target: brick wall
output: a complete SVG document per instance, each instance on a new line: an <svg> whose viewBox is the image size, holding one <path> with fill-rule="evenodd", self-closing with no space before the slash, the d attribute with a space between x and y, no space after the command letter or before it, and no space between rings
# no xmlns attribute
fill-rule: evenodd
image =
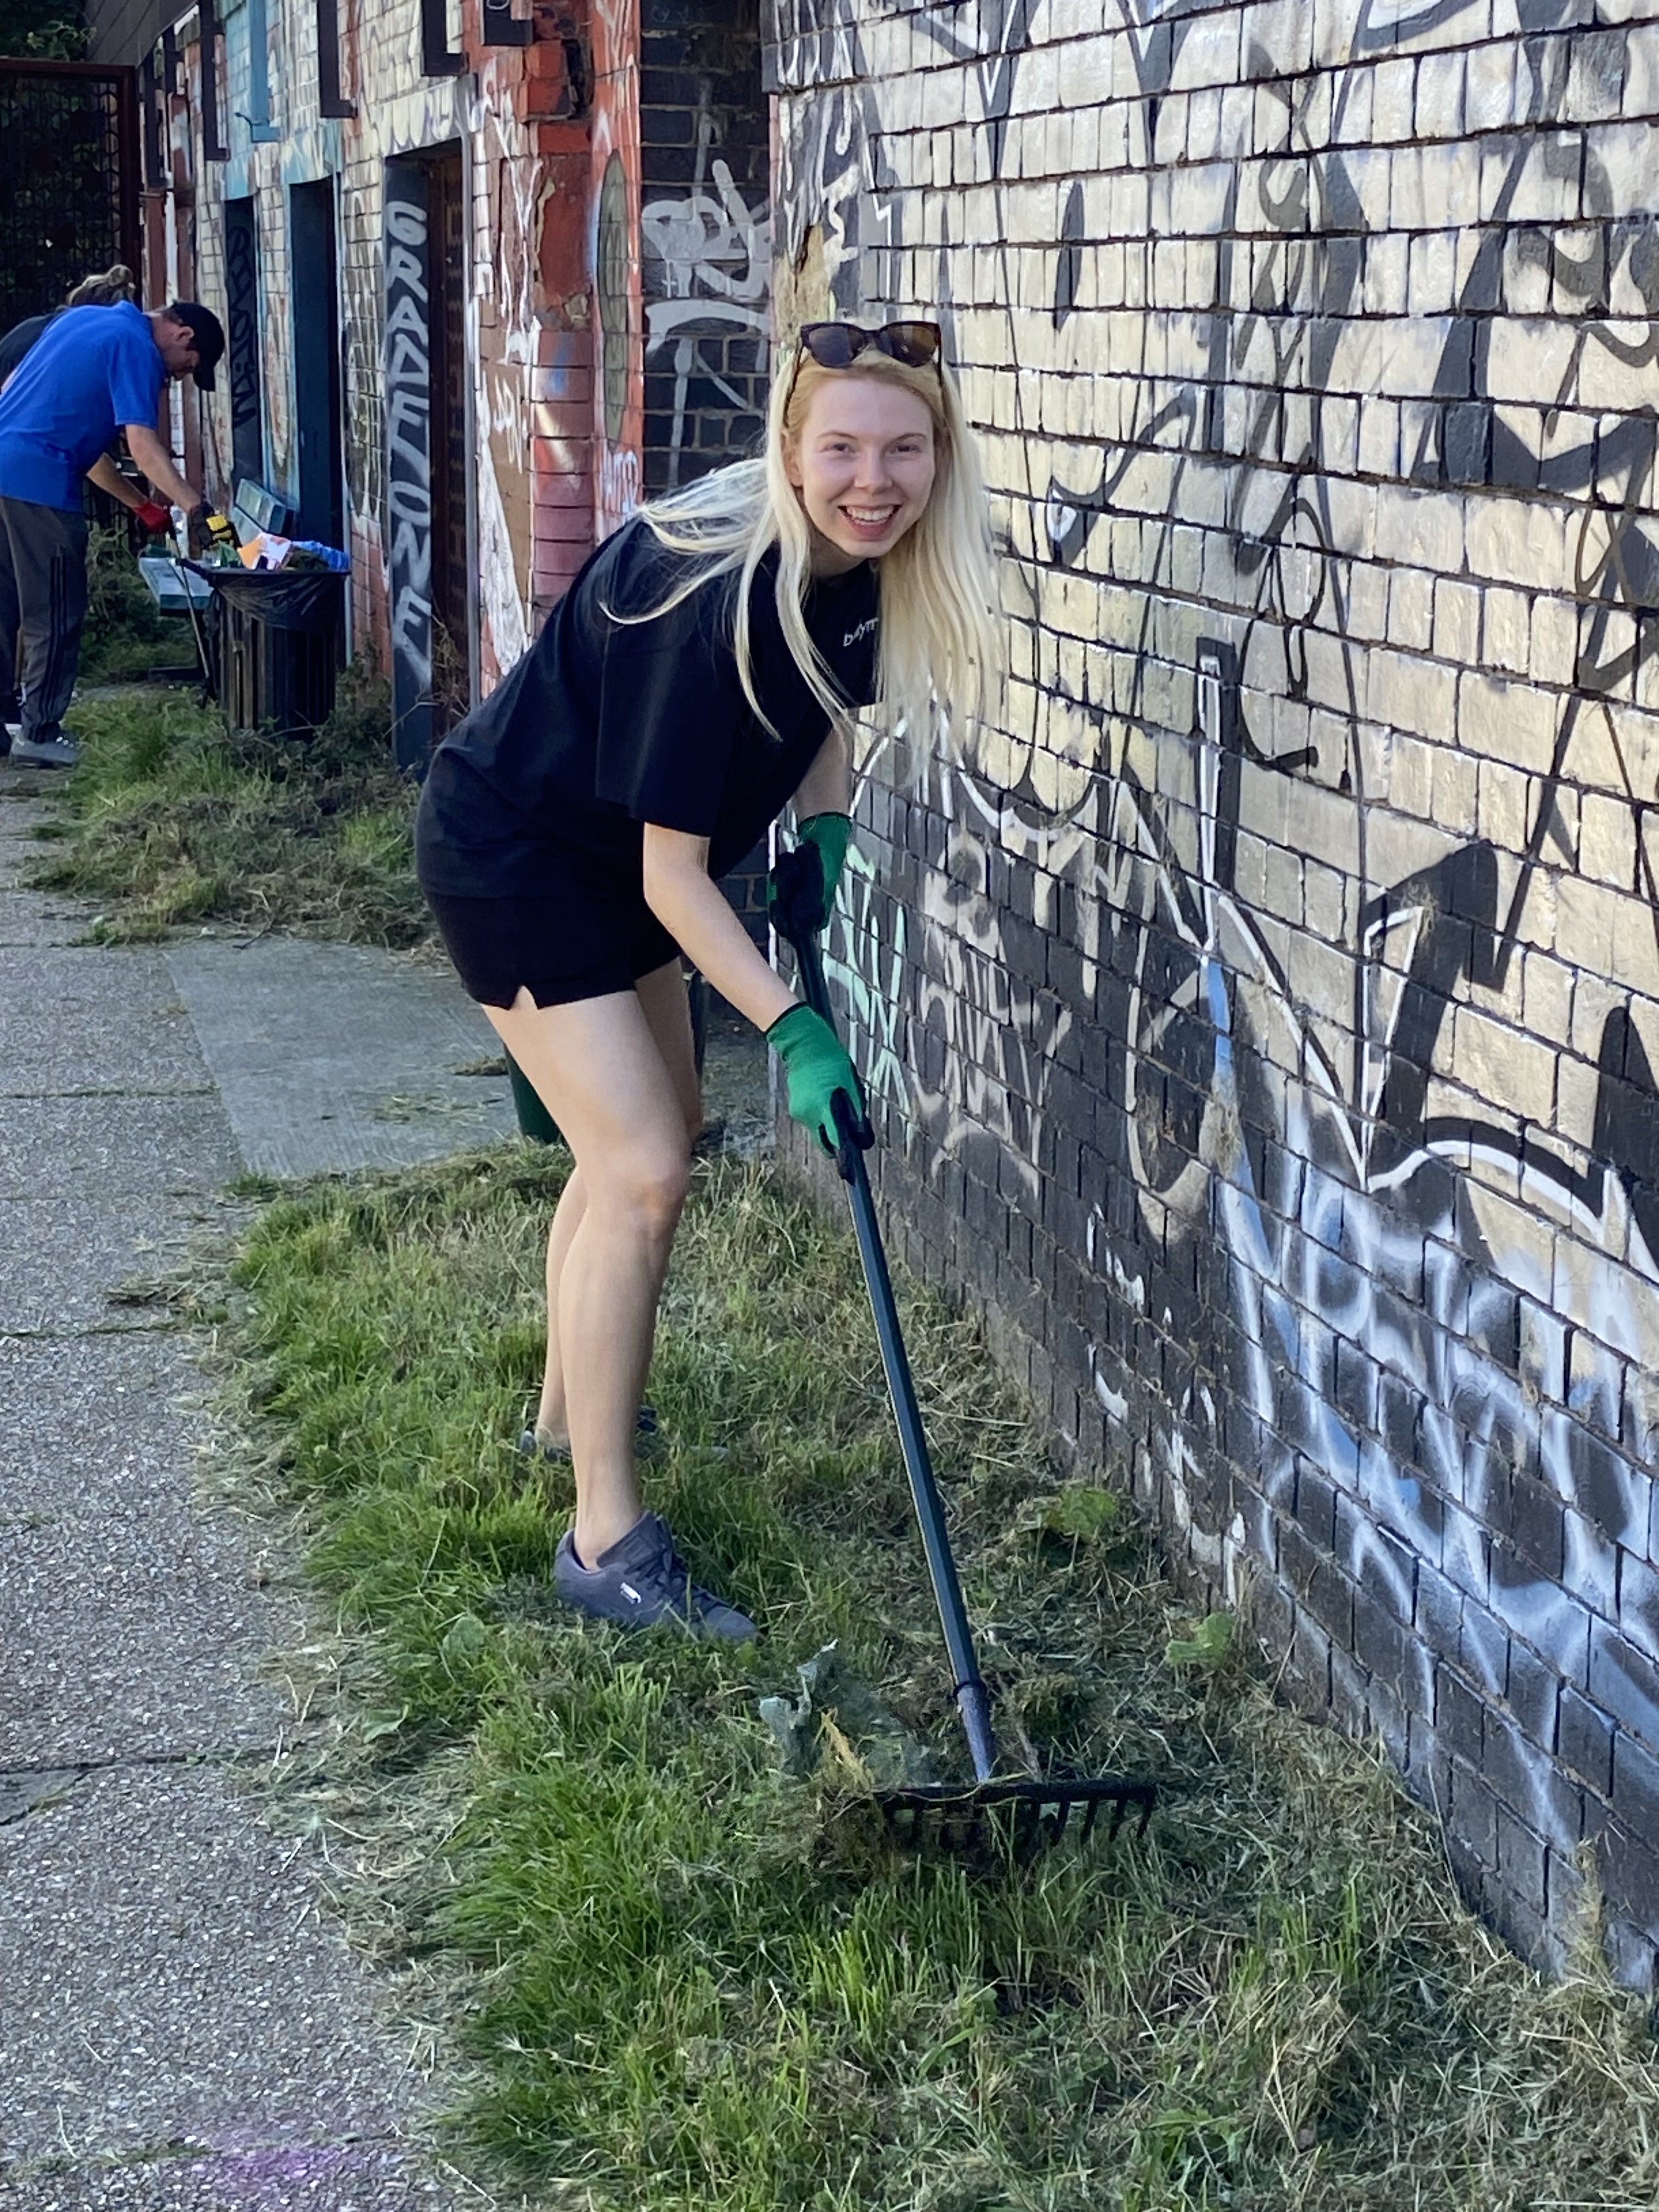
<svg viewBox="0 0 1659 2212"><path fill-rule="evenodd" d="M763 422L769 353L770 249L769 216L769 136L767 106L761 89L758 0L643 0L641 36L641 221L646 325L644 481L647 494L670 488L757 449Z"/></svg>
<svg viewBox="0 0 1659 2212"><path fill-rule="evenodd" d="M759 0L641 0L640 80L642 282L645 320L643 487L647 497L757 451L764 423L770 332L769 122L761 82ZM726 878L726 893L757 943L765 943L767 849L763 842Z"/></svg>
<svg viewBox="0 0 1659 2212"><path fill-rule="evenodd" d="M1652 1479L1659 1430L1659 555L1653 377L1659 250L1650 182L1659 38L1652 6L1477 0L1399 12L1331 0L1187 8L1110 31L1085 0L990 0L980 9L777 0L768 61L779 100L779 261L804 312L940 313L985 450L1002 533L1013 675L1001 726L908 757L872 750L836 963L881 1125L881 1182L907 1259L969 1291L1067 1450L1132 1481L1200 1598L1250 1608L1304 1703L1381 1737L1445 1831L1469 1893L1523 1949L1559 1960L1593 1850L1618 1970L1651 1984L1659 1931L1659 1599Z"/></svg>

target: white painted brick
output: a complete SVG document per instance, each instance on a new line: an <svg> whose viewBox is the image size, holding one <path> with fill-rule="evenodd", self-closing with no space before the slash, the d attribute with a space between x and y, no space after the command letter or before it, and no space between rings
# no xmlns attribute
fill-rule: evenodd
<svg viewBox="0 0 1659 2212"><path fill-rule="evenodd" d="M1403 317L1387 320L1378 326L1377 386L1386 394L1404 398L1425 396L1434 391L1450 331L1449 317Z"/></svg>
<svg viewBox="0 0 1659 2212"><path fill-rule="evenodd" d="M1267 58L1267 67L1274 74L1297 75L1311 67L1313 11L1307 0L1252 0L1239 10L1243 66L1255 73L1261 73L1251 63L1253 49Z"/></svg>
<svg viewBox="0 0 1659 2212"><path fill-rule="evenodd" d="M1432 641L1433 577L1422 570L1398 569L1390 574L1388 615L1388 638L1389 644L1401 650L1426 652Z"/></svg>
<svg viewBox="0 0 1659 2212"><path fill-rule="evenodd" d="M1468 570L1475 577L1510 582L1531 590L1559 590L1564 578L1572 574L1570 542L1577 536L1577 521L1570 509L1540 500L1519 500L1489 497L1470 501L1464 518Z"/></svg>
<svg viewBox="0 0 1659 2212"><path fill-rule="evenodd" d="M1240 58L1240 10L1227 6L1206 15L1188 17L1171 76L1172 86L1178 89L1228 85L1237 79Z"/></svg>
<svg viewBox="0 0 1659 2212"><path fill-rule="evenodd" d="M1571 42L1571 61L1560 116L1563 122L1595 123L1620 115L1624 82L1626 38L1617 30L1601 30L1575 36Z"/></svg>
<svg viewBox="0 0 1659 2212"><path fill-rule="evenodd" d="M1464 81L1464 126L1471 134L1501 128L1513 122L1516 112L1516 48L1510 39L1471 48L1466 58Z"/></svg>
<svg viewBox="0 0 1659 2212"><path fill-rule="evenodd" d="M1554 1115L1556 1055L1549 1048L1507 1024L1499 1024L1466 1003L1455 1010L1453 1060L1461 1079L1487 1100L1500 1101L1507 1109L1528 1120L1548 1126Z"/></svg>
<svg viewBox="0 0 1659 2212"><path fill-rule="evenodd" d="M1443 316L1456 305L1456 249L1459 233L1431 230L1413 237L1409 243L1407 309L1413 317Z"/></svg>
<svg viewBox="0 0 1659 2212"><path fill-rule="evenodd" d="M1442 575L1435 580L1432 646L1437 656L1460 663L1472 663L1479 655L1482 594L1477 587Z"/></svg>
<svg viewBox="0 0 1659 2212"><path fill-rule="evenodd" d="M1553 232L1534 226L1516 226L1507 234L1502 274L1504 301L1510 317L1543 317L1549 314L1553 305L1550 261Z"/></svg>
<svg viewBox="0 0 1659 2212"><path fill-rule="evenodd" d="M1659 117L1659 45L1650 24L1637 30L1628 40L1626 55L1626 87L1622 112L1626 118Z"/></svg>
<svg viewBox="0 0 1659 2212"><path fill-rule="evenodd" d="M1440 574L1457 574L1463 567L1465 503L1454 495L1416 490L1404 486L1379 487L1376 498L1376 550L1379 557L1401 564L1421 563Z"/></svg>
<svg viewBox="0 0 1659 2212"><path fill-rule="evenodd" d="M1655 133L1650 122L1601 123L1586 135L1585 214L1597 219L1651 211ZM1659 26L1649 36L1659 39Z"/></svg>
<svg viewBox="0 0 1659 2212"><path fill-rule="evenodd" d="M1507 194L1504 217L1510 222L1542 223L1571 222L1579 217L1583 146L1579 134L1539 131L1520 141L1511 137L1491 137L1480 142L1480 219L1493 220Z"/></svg>
<svg viewBox="0 0 1659 2212"><path fill-rule="evenodd" d="M1397 475L1400 453L1400 410L1397 403L1382 399L1360 399L1359 447L1359 467L1362 473L1385 478Z"/></svg>
<svg viewBox="0 0 1659 2212"><path fill-rule="evenodd" d="M1459 744L1472 750L1541 774L1547 770L1553 748L1557 717L1553 696L1532 687L1507 683L1466 669L1458 678L1455 729Z"/></svg>
<svg viewBox="0 0 1659 2212"><path fill-rule="evenodd" d="M1392 750L1389 802L1396 811L1419 822L1435 819L1433 783L1436 748L1423 740L1396 732Z"/></svg>
<svg viewBox="0 0 1659 2212"><path fill-rule="evenodd" d="M1534 684L1565 687L1571 683L1577 653L1577 612L1575 604L1541 592L1531 603L1531 655L1528 672Z"/></svg>
<svg viewBox="0 0 1659 2212"><path fill-rule="evenodd" d="M1533 781L1523 771L1504 761L1488 758L1479 760L1476 804L1473 822L1480 837L1504 852L1519 853L1524 850L1530 830L1534 807Z"/></svg>
<svg viewBox="0 0 1659 2212"><path fill-rule="evenodd" d="M1405 144L1412 140L1415 129L1415 88L1418 64L1414 57L1401 57L1380 63L1374 72L1371 135L1376 144Z"/></svg>
<svg viewBox="0 0 1659 2212"><path fill-rule="evenodd" d="M1437 742L1449 742L1456 726L1458 672L1451 666L1378 648L1366 655L1365 711L1370 719Z"/></svg>
<svg viewBox="0 0 1659 2212"><path fill-rule="evenodd" d="M1635 826L1628 802L1603 794L1587 791L1581 799L1578 860L1581 872L1592 879L1621 890L1638 891Z"/></svg>
<svg viewBox="0 0 1659 2212"><path fill-rule="evenodd" d="M1380 234L1365 239L1361 302L1364 313L1374 316L1403 316L1407 311L1409 289L1410 240L1403 235Z"/></svg>
<svg viewBox="0 0 1659 2212"><path fill-rule="evenodd" d="M1443 744L1433 750L1432 817L1441 829L1469 836L1474 832L1478 812L1479 774L1494 764L1477 762L1471 757Z"/></svg>
<svg viewBox="0 0 1659 2212"><path fill-rule="evenodd" d="M1361 66L1345 70L1334 101L1332 128L1333 143L1348 149L1367 149L1374 143L1373 118L1376 71L1371 68Z"/></svg>
<svg viewBox="0 0 1659 2212"><path fill-rule="evenodd" d="M1413 120L1416 133L1420 137L1435 139L1456 137L1462 132L1463 88L1465 56L1461 52L1424 55L1418 66Z"/></svg>
<svg viewBox="0 0 1659 2212"><path fill-rule="evenodd" d="M1489 666L1503 671L1523 674L1529 671L1531 659L1530 601L1522 592L1494 586L1486 592L1483 620L1483 659Z"/></svg>
<svg viewBox="0 0 1659 2212"><path fill-rule="evenodd" d="M1653 403L1653 369L1641 356L1651 342L1653 325L1650 320L1605 324L1606 343L1601 342L1601 331L1583 346L1579 360L1576 396L1581 407L1629 413ZM1622 346L1627 357L1623 359L1612 349Z"/></svg>
<svg viewBox="0 0 1659 2212"><path fill-rule="evenodd" d="M1388 635L1387 612L1389 571L1383 568L1358 562L1350 568L1346 615L1349 633L1362 642L1382 642Z"/></svg>

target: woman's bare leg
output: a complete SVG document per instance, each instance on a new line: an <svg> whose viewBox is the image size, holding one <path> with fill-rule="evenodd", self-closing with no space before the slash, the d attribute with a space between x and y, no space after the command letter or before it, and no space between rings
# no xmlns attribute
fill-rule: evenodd
<svg viewBox="0 0 1659 2212"><path fill-rule="evenodd" d="M550 1226L546 1258L546 1285L548 1327L544 1377L535 1425L537 1442L544 1447L569 1443L562 1362L557 1326L559 1285L565 1259L586 1206L586 1188L580 1168L574 1168L562 1192Z"/></svg>
<svg viewBox="0 0 1659 2212"><path fill-rule="evenodd" d="M678 960L640 979L635 989L647 1023L665 1062L686 1119L689 1139L694 1143L702 1128L702 1109L686 984ZM569 1435L562 1362L558 1335L559 1284L566 1255L586 1205L586 1186L579 1166L568 1178L550 1227L546 1261L548 1332L544 1376L535 1425L536 1440L544 1446L568 1444Z"/></svg>
<svg viewBox="0 0 1659 2212"><path fill-rule="evenodd" d="M574 1543L580 1560L590 1565L633 1528L642 1510L634 1467L635 1423L652 1347L659 1297L690 1174L686 1066L671 1066L658 1042L659 1026L678 1062L675 1033L663 1010L672 1003L657 972L635 990L539 1010L524 992L513 1008L484 1010L572 1146L581 1182L580 1208L562 1240L549 1344L554 1331L578 1490Z"/></svg>

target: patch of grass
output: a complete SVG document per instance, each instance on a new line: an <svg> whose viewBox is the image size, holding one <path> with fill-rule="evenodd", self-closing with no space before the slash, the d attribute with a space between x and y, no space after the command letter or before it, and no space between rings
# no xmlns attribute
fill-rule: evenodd
<svg viewBox="0 0 1659 2212"><path fill-rule="evenodd" d="M371 1182L319 1185L270 1205L245 1243L234 1336L251 1431L310 1530L310 1567L338 1618L358 1703L315 1780L315 1812L380 1858L373 1898L393 1948L451 1978L475 2075L456 2127L471 2148L562 2203L696 2212L1425 2212L1654 2203L1659 2186L1656 2069L1644 2008L1611 1988L1592 1956L1559 1987L1541 1985L1460 1906L1432 1833L1376 1759L1281 1711L1234 1650L1224 1666L1170 1664L1190 1628L1132 1518L1060 1478L970 1326L902 1285L911 1355L1012 1753L1025 1729L1077 1767L1152 1770L1166 1786L1149 1838L1103 1852L1056 1851L1028 1871L896 1855L834 1780L786 1781L757 1706L827 1640L949 1771L961 1771L945 1675L851 1240L730 1158L702 1167L677 1253L652 1382L668 1447L648 1479L699 1575L755 1612L766 1640L736 1653L583 1627L550 1601L547 1583L568 1478L510 1449L539 1369L541 1242L562 1165L515 1147Z"/></svg>
<svg viewBox="0 0 1659 2212"><path fill-rule="evenodd" d="M88 683L113 683L142 678L173 647L181 663L195 658L187 623L163 617L138 570L125 526L94 525L89 531L87 557L88 604L79 664L80 679Z"/></svg>
<svg viewBox="0 0 1659 2212"><path fill-rule="evenodd" d="M392 765L385 684L344 671L336 710L314 738L300 742L226 731L222 718L180 692L143 689L78 702L73 720L84 741L82 762L58 790L61 814L51 826L52 853L31 875L33 884L96 900L103 910L93 934L105 942L153 939L183 923L214 921L290 929L398 948L427 941L430 924L413 874L411 837L416 790Z"/></svg>

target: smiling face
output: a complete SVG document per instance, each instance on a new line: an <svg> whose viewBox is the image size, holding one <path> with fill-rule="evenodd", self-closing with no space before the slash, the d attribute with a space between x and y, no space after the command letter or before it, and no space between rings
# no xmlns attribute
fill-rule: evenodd
<svg viewBox="0 0 1659 2212"><path fill-rule="evenodd" d="M890 550L918 520L928 504L937 469L933 416L924 399L877 374L824 374L812 385L797 430L784 442L785 469L814 533L812 573L832 575Z"/></svg>

